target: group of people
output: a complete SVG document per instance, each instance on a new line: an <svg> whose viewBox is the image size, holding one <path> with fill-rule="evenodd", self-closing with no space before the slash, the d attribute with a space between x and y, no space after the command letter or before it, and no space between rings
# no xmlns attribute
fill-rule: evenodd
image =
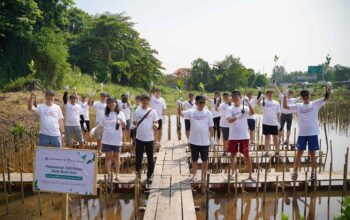
<svg viewBox="0 0 350 220"><path fill-rule="evenodd" d="M192 181L196 178L199 156L202 161L202 173L207 174L209 146L215 144L222 136L224 149L224 156L230 154L232 172L230 177L234 180L236 173L236 155L239 151L244 156L249 174L249 180L254 181L252 177L252 166L249 151L250 142L254 142L254 134L256 123L254 116L254 109L256 105L261 105L263 109L262 129L265 140L265 150L269 152L271 139L278 155L281 141L288 143L290 134L293 113L297 113L299 132L297 146L298 151L292 178L296 180L302 154L308 144L312 165L311 179L316 181L316 161L315 152L319 150L318 139L319 130L318 121L318 111L328 99L333 88L328 84L325 96L315 101L310 100L309 90L301 90L299 98L293 98L293 92L285 90L282 95L276 86L276 90L279 94L281 102L273 100L274 89L267 89L264 95L261 91L253 98L253 93L241 94L240 90L235 90L230 93L223 93L215 92L213 99L209 99L204 95L195 95L191 91L186 101L177 101L179 112L184 118L186 134L191 151L192 167ZM112 173L112 160L115 166L115 179L119 181L120 154L124 139L124 134L128 131L135 142L136 164L136 172L140 173L142 166L143 152L147 153L147 180L151 183L154 167L153 154L155 145L159 144L159 132L162 128L162 119L166 111L166 103L159 89L150 84L149 94L135 97L135 105L131 105L128 93L122 95L120 101L100 91L100 101L93 101L94 94L87 97L83 95L79 97L75 87L72 94L68 96L69 87L67 86L63 98L65 112L64 117L61 108L54 103L56 93L52 90L45 91L45 103L37 105L34 101L35 93L31 94L28 103L28 109L37 113L40 119L39 146L56 147L62 147L61 139L65 139L66 147L72 147L72 136L83 149L86 138L96 136L98 150L105 153L105 165L109 178ZM95 128L90 128L90 107L94 108L96 115ZM286 138L284 138L283 127L287 124ZM206 105L206 100L210 101L210 110ZM296 103L301 99L302 103Z"/></svg>
<svg viewBox="0 0 350 220"><path fill-rule="evenodd" d="M94 136L97 140L97 147L100 152L105 152L105 166L108 176L111 177L112 171L111 166L113 160L115 167L115 179L119 181L120 155L125 133L129 132L136 145L136 171L140 172L142 165L143 154L146 150L148 161L148 171L147 173L148 181L151 182L154 168L153 153L154 144L159 145L158 136L159 131L162 127L162 118L166 110L166 102L161 96L160 89L151 87L148 95L136 96L135 105L131 105L128 93L122 95L119 101L105 93L100 91L100 101L93 101L94 94L88 97L83 95L79 97L75 87L72 94L68 96L69 87L66 85L66 90L63 96L64 107L65 113L63 114L60 106L54 103L56 95L55 91L49 89L45 93L45 102L37 105L34 100L36 100L34 92L32 93L28 101L28 110L38 113L40 120L39 141L38 146L55 147L62 147L62 140L65 140L65 147L72 147L72 140L79 142L79 145L83 150L85 143L84 139ZM90 107L94 109L95 113L95 127L90 129Z"/></svg>
<svg viewBox="0 0 350 220"><path fill-rule="evenodd" d="M192 179L196 179L197 167L197 162L200 156L202 163L202 170L204 175L206 174L208 165L209 146L215 144L222 134L224 152L223 157L230 153L230 160L232 173L230 178L234 179L236 175L236 155L239 151L244 156L249 174L248 180L255 181L252 177L252 165L249 153L249 142L254 143L256 120L254 117L254 107L257 105L262 106L263 110L262 123L262 129L265 141L264 145L267 156L271 146L271 138L276 154L278 156L281 144L289 144L293 115L295 112L298 119L298 127L297 154L292 175L293 180L297 180L301 157L307 145L310 154L312 166L311 179L315 180L317 179L315 151L319 150L318 135L320 131L318 124L318 111L325 103L329 98L332 93L332 85L327 82L326 93L323 97L314 101L310 101L310 94L308 90L300 90L300 97L293 98L293 92L286 89L281 93L275 84L275 89L271 89L267 89L263 95L260 90L256 98L253 98L252 93L248 93L244 97L239 90L235 90L230 93L223 93L222 98L220 92L214 92L214 99L208 99L211 105L209 109L205 104L207 99L204 95L199 95L194 98L194 93L188 93L188 100L184 101L178 100L179 114L183 116L185 121L185 129L191 151L193 174ZM280 102L273 99L274 90L279 94ZM284 134L284 129L285 123L287 128L286 137Z"/></svg>

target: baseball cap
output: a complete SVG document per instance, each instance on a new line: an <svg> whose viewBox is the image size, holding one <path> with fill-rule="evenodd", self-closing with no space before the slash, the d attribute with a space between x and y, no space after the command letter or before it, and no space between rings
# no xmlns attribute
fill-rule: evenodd
<svg viewBox="0 0 350 220"><path fill-rule="evenodd" d="M55 91L53 90L48 90L45 92L45 96L48 95L56 96L55 95Z"/></svg>

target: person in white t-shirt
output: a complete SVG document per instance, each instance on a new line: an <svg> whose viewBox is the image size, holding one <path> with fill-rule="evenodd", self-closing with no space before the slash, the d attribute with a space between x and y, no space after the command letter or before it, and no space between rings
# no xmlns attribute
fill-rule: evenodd
<svg viewBox="0 0 350 220"><path fill-rule="evenodd" d="M95 126L99 125L99 124L102 120L104 116L106 107L107 106L106 101L108 97L108 94L102 92L100 95L100 101L95 101L97 102L92 101L91 103L96 115L95 122ZM99 152L101 152L102 144L101 139L102 141L102 137L103 129L101 126L97 128L95 132L95 136L97 140L97 145Z"/></svg>
<svg viewBox="0 0 350 220"><path fill-rule="evenodd" d="M149 107L150 97L146 95L141 96L142 107L135 111L133 118L133 123L136 128L136 164L135 162L136 168L136 173L139 175L142 167L143 154L146 150L147 158L147 163L148 167L147 174L147 181L148 183L152 182L152 177L154 169L154 160L153 156L154 144L154 131L156 131L158 127L158 121L159 119L156 110Z"/></svg>
<svg viewBox="0 0 350 220"><path fill-rule="evenodd" d="M111 177L111 168L112 160L114 160L115 170L115 180L118 181L120 180L119 174L120 168L120 155L121 149L123 142L123 134L122 130L126 125L126 119L124 113L118 109L116 100L113 98L108 98L106 102L107 102L107 107L106 105L105 113L99 124L92 130L95 130L100 127L103 127L102 138L102 150L105 154L105 165L109 180Z"/></svg>
<svg viewBox="0 0 350 220"><path fill-rule="evenodd" d="M232 100L234 105L226 111L226 119L229 123L229 127L228 150L231 154L230 162L231 164L232 173L230 178L234 180L236 169L236 154L239 152L244 155L245 161L247 162L247 166L249 171L249 179L252 180L252 175L251 177L252 169L251 160L249 154L249 140L248 127L247 120L249 115L254 115L254 110L247 97L243 97L243 102L248 103L244 107L241 103L242 99L241 94L239 90L234 90L231 94Z"/></svg>
<svg viewBox="0 0 350 220"><path fill-rule="evenodd" d="M211 106L210 110L212 114L214 126L213 128L214 130L214 137L218 138L217 139L217 141L219 141L221 136L220 127L220 113L217 107L220 105L221 101L221 96L220 92L216 91L215 93L214 91L214 97L213 99L209 99L211 104Z"/></svg>
<svg viewBox="0 0 350 220"><path fill-rule="evenodd" d="M213 127L214 125L212 115L210 111L204 108L205 106L205 97L201 95L197 95L195 99L196 103L196 109L191 109L181 112L182 116L189 118L191 124L191 128L189 138L189 143L191 151L192 163L192 171L193 175L191 179L193 181L195 180L197 172L197 166L198 166L197 162L200 154L202 162L202 175L206 176L208 166L208 162L209 144L215 144Z"/></svg>
<svg viewBox="0 0 350 220"><path fill-rule="evenodd" d="M163 130L162 129L163 115L167 114L166 113L167 106L166 105L165 99L161 97L161 92L159 88L153 88L151 82L150 87L150 92L149 90L151 106L157 112L159 120L158 121L158 128L154 133L155 144L158 146L160 145L158 137L159 137L159 131Z"/></svg>
<svg viewBox="0 0 350 220"><path fill-rule="evenodd" d="M290 110L283 108L283 100L284 96L279 90L276 84L275 87L277 91L278 91L281 102L281 115L280 126L279 130L280 142L281 142L286 145L289 145L289 141L291 132L291 129L293 117L293 112ZM289 90L288 93L287 97L287 101L288 105L290 105L294 104L300 100L300 97L294 98L293 99L293 94L294 94L292 90ZM284 126L286 123L287 130L286 135L286 139L284 139Z"/></svg>
<svg viewBox="0 0 350 220"><path fill-rule="evenodd" d="M249 130L250 138L251 143L255 144L255 134L256 120L254 116L255 115L249 115L247 120L248 124L248 125ZM248 92L247 95L248 101L254 109L257 104L257 99L253 98L252 93L253 92Z"/></svg>
<svg viewBox="0 0 350 220"><path fill-rule="evenodd" d="M82 95L81 98L81 100L78 99L78 103L81 107L82 108L82 112L80 116L80 124L82 129L84 133L84 138L87 138L88 135L90 130L90 111L91 99L89 96L88 98L84 95Z"/></svg>
<svg viewBox="0 0 350 220"><path fill-rule="evenodd" d="M128 94L122 94L121 98L122 99L117 101L119 110L123 112L125 116L126 120L126 129L129 130L130 130L130 126L131 124L130 120L131 116L131 103L130 103Z"/></svg>
<svg viewBox="0 0 350 220"><path fill-rule="evenodd" d="M181 103L182 110L185 111L191 109L196 108L195 102L194 99L194 94L193 92L189 92L188 96L188 100ZM185 133L188 140L189 138L191 124L190 123L190 119L188 117L184 117L185 129Z"/></svg>
<svg viewBox="0 0 350 220"><path fill-rule="evenodd" d="M308 90L301 90L300 94L303 101L302 103L293 104L289 105L287 101L287 97L285 95L283 102L283 107L297 113L299 133L298 134L297 147L298 149L296 157L294 166L294 170L292 173L292 179L297 181L298 172L300 165L300 160L303 153L306 149L306 145L308 145L308 149L311 157L312 169L311 176L311 180L315 181L317 178L316 173L316 160L315 151L319 150L318 135L320 131L318 123L318 112L321 107L325 105L325 103L329 98L332 92L331 84L327 84L327 91L324 97L321 98L314 101L310 101L310 95Z"/></svg>
<svg viewBox="0 0 350 220"><path fill-rule="evenodd" d="M67 93L65 93L64 100L65 104L66 116L65 120L66 140L66 147L70 148L72 145L71 139L74 134L74 136L75 140L79 142L80 148L83 149L84 145L82 133L80 123L80 116L82 112L82 110L81 106L77 103L77 99L76 95L70 95L68 104L67 102L66 104L66 97Z"/></svg>
<svg viewBox="0 0 350 220"><path fill-rule="evenodd" d="M271 136L272 136L274 146L277 154L279 153L279 144L278 131L278 127L280 123L280 115L281 110L279 102L276 101L272 99L273 95L273 91L271 89L267 89L266 94L266 99L264 96L263 98L258 100L257 104L263 106L263 118L262 122L263 126L263 134L265 137L265 149L267 152L270 150L270 146Z"/></svg>
<svg viewBox="0 0 350 220"><path fill-rule="evenodd" d="M228 141L229 133L229 124L226 118L226 113L229 108L232 107L229 93L223 93L223 102L221 103L220 104L217 109L219 111L220 115L220 125L221 131L223 138L223 145L224 151L223 156L226 156L227 154Z"/></svg>
<svg viewBox="0 0 350 220"><path fill-rule="evenodd" d="M52 147L62 147L62 137L65 133L63 118L64 118L61 110L60 106L54 104L55 92L52 90L47 90L45 93L45 103L36 106L35 102L33 107L33 99L36 99L34 93L32 93L28 101L28 110L36 112L39 116L40 121L39 140L39 146Z"/></svg>

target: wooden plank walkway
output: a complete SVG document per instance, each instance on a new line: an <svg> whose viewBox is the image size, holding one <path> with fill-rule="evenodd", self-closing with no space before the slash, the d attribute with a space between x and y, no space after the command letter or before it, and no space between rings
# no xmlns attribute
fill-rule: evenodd
<svg viewBox="0 0 350 220"><path fill-rule="evenodd" d="M159 151L155 166L153 181L150 187L150 191L144 216L145 220L163 219L186 220L192 220L196 219L196 216L194 203L189 175L190 174L189 169L185 143L180 141L175 144L177 142L171 141L165 141L162 145Z"/></svg>

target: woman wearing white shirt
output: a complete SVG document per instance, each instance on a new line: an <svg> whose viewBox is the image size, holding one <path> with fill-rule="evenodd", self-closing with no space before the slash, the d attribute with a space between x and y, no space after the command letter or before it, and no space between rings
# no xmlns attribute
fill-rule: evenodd
<svg viewBox="0 0 350 220"><path fill-rule="evenodd" d="M124 128L126 124L124 113L118 110L116 100L112 98L107 98L107 106L105 110L105 114L102 120L98 126L93 129L94 130L99 127L103 127L102 138L102 150L105 154L105 165L107 173L109 178L111 177L111 170L112 158L115 163L115 170L116 176L115 181L120 179L119 175L120 165L120 154L122 143L123 135L122 128Z"/></svg>
<svg viewBox="0 0 350 220"><path fill-rule="evenodd" d="M217 109L220 113L220 124L221 132L223 136L223 142L224 152L223 156L226 156L227 154L227 149L229 134L229 124L226 118L226 113L228 109L229 108L231 107L231 103L229 99L230 97L231 96L227 93L223 93L223 98L224 102L220 104L218 108Z"/></svg>
<svg viewBox="0 0 350 220"><path fill-rule="evenodd" d="M270 150L270 146L271 136L272 136L273 141L277 155L279 152L278 127L280 123L280 113L281 115L280 105L278 102L272 99L273 93L274 92L270 89L269 88L266 92L266 99L258 100L257 104L260 105L262 104L263 108L263 118L262 122L263 126L263 134L265 137L265 150L268 151Z"/></svg>
<svg viewBox="0 0 350 220"><path fill-rule="evenodd" d="M217 90L214 94L214 99L210 99L211 105L211 110L210 110L212 114L214 126L213 128L214 130L214 137L216 136L218 141L219 140L220 140L221 133L220 132L220 113L217 109L221 102L221 97L220 92L217 92Z"/></svg>

